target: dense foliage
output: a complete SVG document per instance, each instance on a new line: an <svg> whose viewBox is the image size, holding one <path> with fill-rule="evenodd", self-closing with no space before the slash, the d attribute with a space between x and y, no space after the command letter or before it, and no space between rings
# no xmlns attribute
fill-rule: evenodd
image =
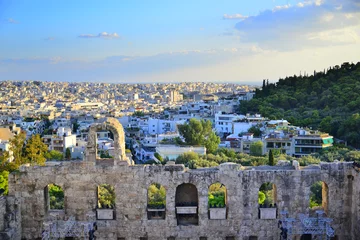
<svg viewBox="0 0 360 240"><path fill-rule="evenodd" d="M48 186L48 190L50 205L50 209L55 210L59 210L64 209L64 192L62 188L58 186L53 184L49 184Z"/></svg>
<svg viewBox="0 0 360 240"><path fill-rule="evenodd" d="M208 204L210 208L224 208L226 204L226 187L220 183L214 183L209 187L208 200Z"/></svg>
<svg viewBox="0 0 360 240"><path fill-rule="evenodd" d="M360 82L360 62L356 64L345 63L340 66L336 66L322 72L315 72L310 76L294 76L281 79L276 83L269 83L264 80L262 89L257 89L254 99L248 102L242 101L239 107L239 111L243 114L250 113L259 113L271 119L286 119L293 125L310 127L329 133L338 138L345 140L351 145L358 148L360 147Z"/></svg>
<svg viewBox="0 0 360 240"><path fill-rule="evenodd" d="M7 171L1 171L0 174L0 196L3 195L7 195L8 193L8 178L9 172Z"/></svg>
<svg viewBox="0 0 360 240"><path fill-rule="evenodd" d="M273 184L269 182L262 184L259 190L258 199L258 201L262 208L263 207L273 207L275 203L275 199L276 189L275 189Z"/></svg>
<svg viewBox="0 0 360 240"><path fill-rule="evenodd" d="M188 121L190 122L178 126L179 133L182 135L185 140L185 143L189 145L196 146L205 146L208 153L212 153L216 151L220 143L220 139L212 129L212 123L208 120L198 120L193 118Z"/></svg>
<svg viewBox="0 0 360 240"><path fill-rule="evenodd" d="M154 183L150 185L148 189L148 207L151 208L159 209L160 208L165 208L166 204L166 191L164 187L159 184Z"/></svg>
<svg viewBox="0 0 360 240"><path fill-rule="evenodd" d="M321 207L322 205L322 182L320 181L315 183L310 187L311 194L310 195L310 208L317 207Z"/></svg>
<svg viewBox="0 0 360 240"><path fill-rule="evenodd" d="M64 157L63 153L60 152L55 150L51 150L44 154L45 158L48 160L62 161L64 158Z"/></svg>
<svg viewBox="0 0 360 240"><path fill-rule="evenodd" d="M268 165L268 156L253 156L243 153L237 153L230 149L224 148L219 148L214 154L200 155L193 152L188 152L181 155L176 159L176 164L183 164L189 168L194 169L204 167L212 167L217 166L222 163L231 162L237 163L246 166L251 166ZM283 160L287 159L289 160L293 158L283 155L278 155L274 158Z"/></svg>
<svg viewBox="0 0 360 240"><path fill-rule="evenodd" d="M98 187L98 208L114 208L115 204L115 191L114 187L108 184L103 184Z"/></svg>

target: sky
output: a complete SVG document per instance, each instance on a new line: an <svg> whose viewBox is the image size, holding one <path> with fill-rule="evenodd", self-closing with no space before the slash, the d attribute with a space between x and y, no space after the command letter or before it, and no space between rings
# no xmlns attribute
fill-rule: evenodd
<svg viewBox="0 0 360 240"><path fill-rule="evenodd" d="M273 81L291 75L297 75L317 71L346 62L360 62L360 0L221 0L179 0L175 1L163 0L64 0L60 1L38 0L0 0L0 80L23 80L128 83L181 82L234 82L242 84L260 84L264 78Z"/></svg>

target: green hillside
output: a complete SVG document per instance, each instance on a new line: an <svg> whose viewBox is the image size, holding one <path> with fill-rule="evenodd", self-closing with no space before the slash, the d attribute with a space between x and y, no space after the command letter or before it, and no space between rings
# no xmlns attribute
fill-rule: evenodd
<svg viewBox="0 0 360 240"><path fill-rule="evenodd" d="M254 99L248 102L242 101L239 107L239 112L243 114L250 113L259 113L271 119L286 119L292 124L328 132L337 138L347 141L349 145L360 148L360 62L356 64L344 63L340 66L335 66L321 72L315 72L310 76L294 76L281 79L275 84L264 80L262 89L257 89Z"/></svg>

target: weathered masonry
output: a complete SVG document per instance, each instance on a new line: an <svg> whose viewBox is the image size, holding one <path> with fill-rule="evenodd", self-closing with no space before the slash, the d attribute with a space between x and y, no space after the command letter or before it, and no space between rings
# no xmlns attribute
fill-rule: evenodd
<svg viewBox="0 0 360 240"><path fill-rule="evenodd" d="M125 155L124 136L122 126L114 119L108 118L102 123L92 126L89 133L90 137L85 161L64 162L49 166L39 167L30 167L22 166L19 172L11 175L9 182L10 193L8 197L0 199L0 239L41 239L45 221L65 220L73 217L77 221L92 221L97 223L96 239L239 239L243 240L260 239L279 239L280 233L278 226L280 211L287 210L290 216L296 217L298 213L313 213L309 208L310 188L314 182L323 181L326 186L323 190L323 208L329 218L333 219L331 225L335 231L335 239L359 239L360 233L360 176L350 163L325 163L300 170L291 166L261 167L246 169L237 164L227 163L215 168L188 170L183 165L147 166L130 164ZM109 160L96 159L96 132L103 129L111 130L114 135L116 148L116 156ZM225 216L217 213L211 217L208 204L208 187L214 183L220 183L226 187L226 205ZM258 200L258 190L263 183L272 183L276 192L274 211L260 214ZM149 186L154 183L160 184L166 191L166 203L163 209L148 209L147 195ZM98 187L102 184L108 184L114 187L115 197L114 208L102 213L98 208ZM55 184L64 190L64 210L54 210L49 208L47 190L48 184ZM312 239L297 234L294 239Z"/></svg>

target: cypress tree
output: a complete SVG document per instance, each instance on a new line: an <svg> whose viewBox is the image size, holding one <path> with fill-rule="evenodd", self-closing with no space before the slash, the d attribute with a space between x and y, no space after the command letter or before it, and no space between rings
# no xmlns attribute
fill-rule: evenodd
<svg viewBox="0 0 360 240"><path fill-rule="evenodd" d="M270 148L269 155L269 164L270 166L274 166L275 164L274 155L271 149Z"/></svg>

